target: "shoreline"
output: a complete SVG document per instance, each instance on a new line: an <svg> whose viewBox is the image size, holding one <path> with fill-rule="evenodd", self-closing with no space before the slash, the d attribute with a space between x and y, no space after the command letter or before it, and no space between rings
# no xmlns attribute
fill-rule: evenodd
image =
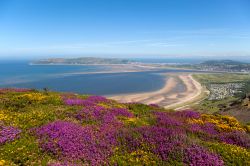
<svg viewBox="0 0 250 166"><path fill-rule="evenodd" d="M188 103L192 101L193 102L201 98L201 94L205 92L201 84L192 77L192 74L188 73L182 73L174 74L170 73L172 74L165 74L165 86L160 89L156 91L150 92L139 93L129 94L124 94L120 95L110 96L108 98L119 101L120 102L138 102L146 104L157 104L167 109L175 109L177 110L181 108L186 108ZM174 91L178 84L183 84L184 87L185 85L185 90L180 92Z"/></svg>
<svg viewBox="0 0 250 166"><path fill-rule="evenodd" d="M181 98L179 98L178 101L172 104L163 107L166 108L171 108L177 110L179 110L187 108L191 105L195 103L196 104L202 99L200 98L204 98L204 95L201 94L207 93L199 82L195 80L192 76L192 74L188 74L187 76L181 76L182 78L182 80L187 88L187 90L181 94L185 97Z"/></svg>

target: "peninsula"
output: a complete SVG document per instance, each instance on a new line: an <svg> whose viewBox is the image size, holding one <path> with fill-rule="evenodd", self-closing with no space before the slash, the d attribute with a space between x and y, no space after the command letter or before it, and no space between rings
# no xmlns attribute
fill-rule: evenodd
<svg viewBox="0 0 250 166"><path fill-rule="evenodd" d="M79 58L55 58L43 59L31 62L31 64L40 65L97 65L114 64L129 64L133 62L131 60L115 58L105 58L87 57L81 57Z"/></svg>

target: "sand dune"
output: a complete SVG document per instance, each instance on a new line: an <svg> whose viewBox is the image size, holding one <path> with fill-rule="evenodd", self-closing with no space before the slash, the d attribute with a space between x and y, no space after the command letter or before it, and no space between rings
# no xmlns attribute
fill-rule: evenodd
<svg viewBox="0 0 250 166"><path fill-rule="evenodd" d="M175 74L167 75L165 85L163 88L157 91L144 93L131 94L127 94L108 97L112 99L122 102L139 102L147 104L157 104L166 108L173 108L177 106L184 105L188 102L195 100L202 92L202 87L200 83L193 79L192 75L190 74L185 74L181 73L183 74ZM181 83L185 85L185 90L180 92L176 92L175 88L176 88L178 83Z"/></svg>

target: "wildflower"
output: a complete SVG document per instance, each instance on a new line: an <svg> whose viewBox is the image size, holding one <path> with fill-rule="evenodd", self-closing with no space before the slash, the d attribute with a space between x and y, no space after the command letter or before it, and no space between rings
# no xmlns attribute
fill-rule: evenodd
<svg viewBox="0 0 250 166"><path fill-rule="evenodd" d="M237 131L231 131L233 132L226 133L222 133L219 135L219 139L223 142L230 144L232 144L247 148L250 148L250 136L247 134L243 132Z"/></svg>
<svg viewBox="0 0 250 166"><path fill-rule="evenodd" d="M26 98L31 101L41 101L47 98L46 97L46 96L42 94L38 93L26 93L28 94L24 94L17 97L20 98Z"/></svg>
<svg viewBox="0 0 250 166"><path fill-rule="evenodd" d="M81 159L93 165L102 165L108 162L107 159L112 153L113 148L116 143L115 135L116 131L116 128L108 125L101 126L100 131L96 131L95 128L86 126L84 128L80 125L71 122L59 121L55 121L57 122L50 123L37 129L36 133L39 139L40 144L43 150L51 152L60 158L70 161L73 159Z"/></svg>
<svg viewBox="0 0 250 166"><path fill-rule="evenodd" d="M0 166L4 166L5 164L5 160L0 160Z"/></svg>
<svg viewBox="0 0 250 166"><path fill-rule="evenodd" d="M21 132L22 131L14 127L8 126L0 126L0 145L6 143L4 142L12 141L16 138L18 137Z"/></svg>
<svg viewBox="0 0 250 166"><path fill-rule="evenodd" d="M8 116L4 114L4 112L0 110L0 121L3 121L8 119Z"/></svg>
<svg viewBox="0 0 250 166"><path fill-rule="evenodd" d="M222 159L216 154L210 152L205 149L204 148L197 145L192 145L184 150L185 153L184 158L184 163L191 165L202 166L220 166L224 165L224 163Z"/></svg>
<svg viewBox="0 0 250 166"><path fill-rule="evenodd" d="M141 127L137 129L137 133L138 131L142 136L142 143L147 144L152 148L152 152L161 158L161 159L166 161L171 151L173 151L173 150L184 142L185 142L186 137L182 130L176 129L167 128L163 127L151 126L147 126L145 127Z"/></svg>

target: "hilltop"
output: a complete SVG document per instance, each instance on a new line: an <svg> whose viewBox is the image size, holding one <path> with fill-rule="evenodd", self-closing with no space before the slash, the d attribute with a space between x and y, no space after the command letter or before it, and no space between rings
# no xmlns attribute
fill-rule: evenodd
<svg viewBox="0 0 250 166"><path fill-rule="evenodd" d="M147 105L136 103L121 103L98 96L81 95L69 93L62 93L24 89L0 89L0 165L48 165L52 166L69 165L203 165L250 165L250 126L242 125L238 120L231 116L216 114L212 115L197 112L193 110L186 110L177 112L165 109L153 104Z"/></svg>
<svg viewBox="0 0 250 166"><path fill-rule="evenodd" d="M203 62L195 64L182 64L174 65L166 64L165 67L172 67L182 69L189 69L201 71L222 72L236 72L249 73L250 71L250 63L240 62L241 61L227 60L208 60Z"/></svg>
<svg viewBox="0 0 250 166"><path fill-rule="evenodd" d="M241 62L232 60L208 60L210 61L205 61L199 64L193 66L196 68L200 70L212 71L216 71L233 72L249 72L250 70L250 64L248 63Z"/></svg>
<svg viewBox="0 0 250 166"><path fill-rule="evenodd" d="M219 65L217 66L224 65L239 65L246 64L248 63L238 62L240 61L228 60L207 60L209 61L205 61L200 64L207 65Z"/></svg>

